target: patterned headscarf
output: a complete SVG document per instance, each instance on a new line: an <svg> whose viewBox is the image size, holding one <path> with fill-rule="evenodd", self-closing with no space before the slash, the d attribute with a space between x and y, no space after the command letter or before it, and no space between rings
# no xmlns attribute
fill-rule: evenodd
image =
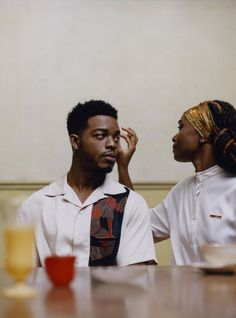
<svg viewBox="0 0 236 318"><path fill-rule="evenodd" d="M193 128L205 139L210 143L212 142L212 138L211 138L213 133L216 134L219 130L216 126L213 119L210 111L208 105L208 101L205 101L196 106L193 107L186 111L184 114L186 118ZM211 103L213 103L218 107L220 108L220 105L215 102L211 101Z"/></svg>

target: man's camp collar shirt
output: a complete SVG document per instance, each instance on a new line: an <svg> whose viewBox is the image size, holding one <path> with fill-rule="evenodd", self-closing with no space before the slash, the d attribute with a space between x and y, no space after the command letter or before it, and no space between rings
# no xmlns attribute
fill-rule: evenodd
<svg viewBox="0 0 236 318"><path fill-rule="evenodd" d="M22 206L19 211L18 216L21 223L32 223L36 224L36 240L37 248L41 264L44 264L45 257L52 254L63 255L76 255L77 266L88 266L90 247L90 233L91 215L93 204L99 200L107 197L107 195L113 195L126 192L125 187L119 183L106 176L104 183L92 192L85 202L81 203L78 197L71 187L67 184L67 178L66 176L42 189L34 193ZM117 258L117 264L123 266L155 259L155 251L153 243L147 206L143 198L131 190L126 204L122 226L120 243Z"/></svg>

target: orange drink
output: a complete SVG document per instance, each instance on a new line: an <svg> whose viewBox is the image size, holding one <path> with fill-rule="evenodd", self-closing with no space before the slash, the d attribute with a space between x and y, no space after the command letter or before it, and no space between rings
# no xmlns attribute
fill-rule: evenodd
<svg viewBox="0 0 236 318"><path fill-rule="evenodd" d="M6 270L14 277L16 281L20 281L24 280L27 275L31 272L35 264L34 258L34 228L31 226L8 226L5 230L6 256Z"/></svg>
<svg viewBox="0 0 236 318"><path fill-rule="evenodd" d="M5 243L5 251L6 255L5 268L9 273L16 281L16 285L6 289L4 295L11 297L25 297L32 296L36 293L31 287L27 286L24 282L28 274L32 271L35 264L35 245L34 226L7 226L4 231Z"/></svg>

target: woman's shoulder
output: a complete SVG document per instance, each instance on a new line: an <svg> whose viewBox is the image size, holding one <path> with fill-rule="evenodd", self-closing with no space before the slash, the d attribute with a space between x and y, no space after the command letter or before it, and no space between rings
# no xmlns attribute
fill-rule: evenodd
<svg viewBox="0 0 236 318"><path fill-rule="evenodd" d="M179 192L185 189L189 189L189 188L195 181L195 176L193 175L188 177L187 177L184 179L179 181L175 184L171 190L171 191L175 192Z"/></svg>

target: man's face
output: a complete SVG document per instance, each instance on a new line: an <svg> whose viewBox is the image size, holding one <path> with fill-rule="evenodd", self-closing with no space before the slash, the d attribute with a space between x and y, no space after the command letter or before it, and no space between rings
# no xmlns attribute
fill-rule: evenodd
<svg viewBox="0 0 236 318"><path fill-rule="evenodd" d="M193 128L185 117L184 115L183 115L178 123L179 123L179 131L172 139L173 143L173 149L174 157L176 161L185 162L193 162L197 155L199 151L200 147L200 141L201 137L197 131Z"/></svg>
<svg viewBox="0 0 236 318"><path fill-rule="evenodd" d="M112 117L103 115L97 115L89 118L88 123L88 127L80 134L79 141L78 154L80 158L80 161L84 168L90 171L98 171L102 172L107 173L111 172L116 161L118 154L120 138L120 130L116 119Z"/></svg>

